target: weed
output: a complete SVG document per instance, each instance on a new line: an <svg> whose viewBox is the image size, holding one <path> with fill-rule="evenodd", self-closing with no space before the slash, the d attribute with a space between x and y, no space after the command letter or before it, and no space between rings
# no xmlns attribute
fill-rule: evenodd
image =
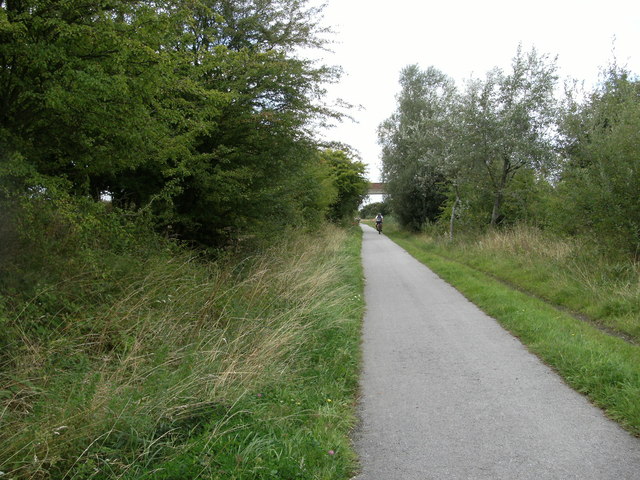
<svg viewBox="0 0 640 480"><path fill-rule="evenodd" d="M175 250L159 249L151 254L122 253L102 257L103 270L44 284L37 296L5 307L5 321L10 326L12 347L0 380L0 470L11 478L181 478L318 478L347 478L354 468L355 457L347 438L354 421L353 403L357 384L359 323L363 309L361 271L359 261L359 232L328 228L320 235L292 233L286 240L259 255L239 261L229 258L212 263ZM75 308L66 307L57 314L47 306L47 323L33 318L44 310L28 308L46 293L64 296L77 289L90 289L94 282L105 282L100 295L77 296ZM43 330L37 335L21 326L35 322ZM50 306L59 300L46 300Z"/></svg>

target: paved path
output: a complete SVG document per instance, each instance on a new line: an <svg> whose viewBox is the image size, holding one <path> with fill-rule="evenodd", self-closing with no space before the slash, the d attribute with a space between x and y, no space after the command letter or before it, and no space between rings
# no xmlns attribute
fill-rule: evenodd
<svg viewBox="0 0 640 480"><path fill-rule="evenodd" d="M354 437L363 468L357 480L469 479L640 479L640 440L629 435L581 396L566 386L558 376L525 349L518 341L446 283L388 239L364 225L363 261L365 270L367 311L363 335L364 364L360 410L361 426Z"/></svg>

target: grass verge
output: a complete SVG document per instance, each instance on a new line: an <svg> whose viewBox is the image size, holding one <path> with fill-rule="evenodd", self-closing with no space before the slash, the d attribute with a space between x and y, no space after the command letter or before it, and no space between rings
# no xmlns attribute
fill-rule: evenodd
<svg viewBox="0 0 640 480"><path fill-rule="evenodd" d="M347 479L355 469L355 456L348 437L354 421L358 372L360 323L363 311L359 228L346 231L328 227L321 235L292 235L277 247L244 261L207 263L173 252L125 260L127 277L118 276L118 287L84 305L82 297L74 299L74 308L51 318L46 325L37 320L38 336L28 330L30 308L4 308L3 316L12 338L5 338L11 355L3 360L0 378L0 470L4 479L82 479ZM72 282L92 283L99 279L68 278L64 291L77 291ZM59 285L43 286L42 294L55 295ZM111 272L99 272L104 282ZM28 305L39 303L36 296Z"/></svg>
<svg viewBox="0 0 640 480"><path fill-rule="evenodd" d="M417 259L427 265L442 278L454 286L468 298L520 339L529 349L557 371L574 389L584 394L596 405L602 408L610 418L614 419L634 435L640 436L640 347L624 340L607 334L591 325L557 309L543 300L514 289L479 270L463 264L464 257L459 257L454 261L440 254L440 249L444 248L417 236L413 236L387 228L387 234ZM499 277L502 270L494 268L490 273ZM503 277L512 278L508 273Z"/></svg>
<svg viewBox="0 0 640 480"><path fill-rule="evenodd" d="M416 238L433 252L448 259L459 262L496 277L514 286L553 304L571 311L607 330L640 345L640 264L634 263L625 258L614 258L599 249L591 242L578 238L562 238L544 233L537 229L525 226L517 226L512 228L464 238L452 243L437 237L425 235ZM397 237L409 238L408 234L392 230Z"/></svg>

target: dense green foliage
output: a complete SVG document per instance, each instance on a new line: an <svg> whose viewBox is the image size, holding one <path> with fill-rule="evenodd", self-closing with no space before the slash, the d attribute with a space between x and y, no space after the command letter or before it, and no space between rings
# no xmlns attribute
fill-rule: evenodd
<svg viewBox="0 0 640 480"><path fill-rule="evenodd" d="M447 76L432 67L422 72L417 66L406 67L401 74L397 111L379 127L379 141L383 149L383 173L389 189L394 214L403 227L418 231L433 221L449 228L451 238L455 225L468 231L481 229L485 226L512 225L523 222L550 228L561 234L589 234L605 248L637 256L640 249L640 234L638 192L640 188L639 140L640 120L639 81L629 73L615 66L605 72L601 83L594 91L578 101L575 89L569 89L563 102L555 96L557 80L554 60L533 50L527 54L519 48L508 73L495 68L482 79L470 79L460 91Z"/></svg>
<svg viewBox="0 0 640 480"><path fill-rule="evenodd" d="M317 222L328 215L338 176L320 165L319 146L314 140L312 126L342 115L322 102L323 84L337 80L339 71L299 57L302 48L321 47L327 42L318 23L319 11L298 0L224 0L184 1L51 2L47 0L0 1L0 154L2 181L20 195L34 189L65 192L81 198L109 198L116 207L150 213L152 221L170 235L205 245L218 245L249 235L263 235L286 226ZM352 194L353 205L340 208L357 209L358 200Z"/></svg>
<svg viewBox="0 0 640 480"><path fill-rule="evenodd" d="M440 161L448 157L449 146L446 142L455 87L450 79L434 68L421 72L415 64L403 70L400 81L402 90L398 98L398 110L380 126L379 136L382 147L383 171L393 210L401 224L407 228L418 230L426 221L435 221L439 215L440 207L446 199L447 180L440 166Z"/></svg>
<svg viewBox="0 0 640 480"><path fill-rule="evenodd" d="M631 77L628 73L614 68L610 70L598 90L594 92L581 104L571 98L564 123L566 162L558 184L557 204L553 205L559 216L550 219L558 228L583 234L601 235L618 247L640 255L640 162L640 81Z"/></svg>
<svg viewBox="0 0 640 480"><path fill-rule="evenodd" d="M321 155L323 162L327 165L331 172L331 177L336 190L336 196L330 207L330 218L337 221L349 219L355 214L357 206L361 203L367 192L369 184L365 177L365 166L362 162L351 160L344 151L330 150L325 150Z"/></svg>
<svg viewBox="0 0 640 480"><path fill-rule="evenodd" d="M390 215L391 209L389 202L384 201L382 202L376 202L366 205L361 209L359 213L362 219L372 219L379 213L385 216Z"/></svg>

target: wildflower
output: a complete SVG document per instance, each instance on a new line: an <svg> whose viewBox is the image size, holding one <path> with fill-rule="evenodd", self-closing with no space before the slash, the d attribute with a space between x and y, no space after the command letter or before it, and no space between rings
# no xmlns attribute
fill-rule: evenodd
<svg viewBox="0 0 640 480"><path fill-rule="evenodd" d="M328 453L328 455L333 456L335 454L334 450L329 450Z"/></svg>

